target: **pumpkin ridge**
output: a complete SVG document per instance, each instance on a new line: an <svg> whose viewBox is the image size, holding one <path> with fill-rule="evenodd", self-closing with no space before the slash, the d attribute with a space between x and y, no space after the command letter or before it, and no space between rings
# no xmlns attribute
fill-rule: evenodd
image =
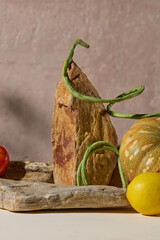
<svg viewBox="0 0 160 240"><path fill-rule="evenodd" d="M126 178L127 182L132 181L135 176L141 173L149 171L154 172L160 172L160 117L158 120L154 119L143 119L138 121L134 123L128 131L123 136L119 151L119 155L122 169Z"/></svg>
<svg viewBox="0 0 160 240"><path fill-rule="evenodd" d="M134 138L142 137L147 135L155 137L160 138L160 134L153 133L149 132L151 133L147 132L149 133L138 133L136 137Z"/></svg>
<svg viewBox="0 0 160 240"><path fill-rule="evenodd" d="M147 134L147 131L151 131L155 130L156 132L160 134L160 127L156 126L149 125L145 124L147 125L137 125L133 127L131 127L129 131L131 131L135 130L136 132L137 129L141 130L145 129L144 132L145 130Z"/></svg>
<svg viewBox="0 0 160 240"><path fill-rule="evenodd" d="M125 151L123 150L127 148L128 150L128 143L130 146L131 142L132 144L137 140L140 138L144 137L146 136L146 133L139 133L136 135L131 136L129 140L127 142L123 142L127 140L124 139L129 137L128 135L132 135L130 133L125 135L124 134L124 138L123 140L122 138L122 143L120 147L120 151L119 149L120 152ZM159 134L151 133L147 133L147 135L150 135L150 137L155 137L159 139L160 139L160 135Z"/></svg>
<svg viewBox="0 0 160 240"><path fill-rule="evenodd" d="M160 173L160 161L158 161L155 165L153 169L152 170L153 172L157 172Z"/></svg>
<svg viewBox="0 0 160 240"><path fill-rule="evenodd" d="M159 142L158 142L154 144L156 145L155 146L151 146L149 150L147 150L146 154L144 156L141 161L137 170L137 175L143 172L147 172L148 171L148 170L152 172L155 165L152 165L152 168L150 164L150 167L148 166L146 166L146 169L147 171L144 171L145 168L144 167L148 161L150 159L154 160L155 156L154 158L154 155L151 155L153 151L159 148Z"/></svg>
<svg viewBox="0 0 160 240"><path fill-rule="evenodd" d="M128 150L129 154L128 159L127 161L123 160L125 161L122 160L126 158L123 158L123 155L125 155L125 150L124 152L120 154L120 159L122 167L122 169L125 175L130 182L134 177L132 176L133 172L135 176L139 174L140 170L139 167L140 163L140 159L144 159L147 153L144 150L144 152L139 149L137 154L131 161L130 158L132 156L134 156L134 151L130 151ZM152 147L154 146L150 146L150 149L154 148ZM129 147L125 149L129 149L131 148L128 146ZM136 152L137 150L137 146L135 151ZM127 145L132 145L130 143ZM130 171L128 170L129 168L130 170ZM131 152L131 154L129 153ZM125 162L127 163L124 163Z"/></svg>
<svg viewBox="0 0 160 240"><path fill-rule="evenodd" d="M150 128L155 127L159 129L160 129L160 120L158 120L150 118L145 118L147 119L142 119L136 122L132 125L130 129L134 129L132 128L139 126L137 127L145 126L143 127L147 126L151 126L152 127Z"/></svg>

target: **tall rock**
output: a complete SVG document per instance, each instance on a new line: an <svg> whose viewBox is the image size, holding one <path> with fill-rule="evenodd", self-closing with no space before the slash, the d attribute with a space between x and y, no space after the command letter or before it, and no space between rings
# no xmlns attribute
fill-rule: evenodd
<svg viewBox="0 0 160 240"><path fill-rule="evenodd" d="M117 146L117 137L116 132L105 109L103 104L101 103L82 101L72 96L66 88L61 77L61 79L56 88L54 102L54 107L52 125L52 137L53 159L53 166L54 182L57 184L76 185L76 181L77 169L88 146L96 141L105 141L109 142L115 146ZM96 185L105 185L109 183L111 176L116 164L116 157L114 153L108 150L97 152L88 158L86 166L86 176L89 184ZM68 69L68 76L70 83L75 90L80 93L89 96L100 97L98 93L86 76L76 64L72 61Z"/></svg>

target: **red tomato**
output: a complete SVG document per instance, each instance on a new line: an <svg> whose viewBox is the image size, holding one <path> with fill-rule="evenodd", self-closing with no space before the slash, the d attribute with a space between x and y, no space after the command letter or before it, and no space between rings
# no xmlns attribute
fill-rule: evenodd
<svg viewBox="0 0 160 240"><path fill-rule="evenodd" d="M0 146L0 177L4 174L8 167L9 163L9 155L4 147Z"/></svg>

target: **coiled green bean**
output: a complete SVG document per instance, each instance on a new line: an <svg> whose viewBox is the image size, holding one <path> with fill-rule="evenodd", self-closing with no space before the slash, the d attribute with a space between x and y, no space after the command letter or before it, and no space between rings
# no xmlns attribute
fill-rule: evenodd
<svg viewBox="0 0 160 240"><path fill-rule="evenodd" d="M115 103L130 99L137 96L143 92L144 90L144 86L140 86L132 89L123 93L117 97L113 99L103 99L95 97L89 96L84 95L79 93L73 89L69 81L67 74L67 69L72 60L74 53L75 48L78 44L86 48L89 48L89 45L81 39L77 39L74 43L69 53L67 58L64 63L62 70L62 78L65 85L68 90L72 95L80 100L87 101L106 103L110 103L107 106L107 111L110 116L120 118L138 119L152 117L160 116L160 112L148 114L138 114L120 113L112 111L111 108ZM97 143L91 145L86 151L83 159L79 166L77 173L77 184L81 186L81 176L84 185L88 185L87 178L86 180L85 173L85 166L87 159L89 155L96 151L108 149L114 151L118 156L118 151L113 145L112 147L110 143L102 141L95 142ZM118 158L118 162L119 170L122 182L124 189L126 185L123 173L120 165L119 156Z"/></svg>

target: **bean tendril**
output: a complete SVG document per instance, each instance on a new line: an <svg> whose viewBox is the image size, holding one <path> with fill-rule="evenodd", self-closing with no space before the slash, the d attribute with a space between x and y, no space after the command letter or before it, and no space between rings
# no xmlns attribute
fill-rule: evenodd
<svg viewBox="0 0 160 240"><path fill-rule="evenodd" d="M109 103L107 106L107 112L110 116L119 118L138 119L160 116L160 112L148 114L137 114L121 113L115 112L111 110L112 107L115 103L130 99L139 95L144 91L145 87L143 86L139 86L125 92L113 99L103 99L96 97L83 95L74 90L71 85L68 78L67 71L69 65L72 61L75 49L78 44L86 48L89 48L89 45L81 39L77 39L74 43L63 65L62 72L62 77L64 84L69 92L75 97L79 99L79 100L88 101L94 102ZM118 157L118 166L121 179L123 188L126 188L126 184L125 179L121 166L120 162L118 149L117 149L111 144L107 142L103 141L98 141L88 147L80 164L79 165L77 172L77 183L78 185L82 185L82 180L84 185L88 185L88 182L85 175L85 170L86 162L89 156L95 152L97 151L104 150L110 150L114 152Z"/></svg>

